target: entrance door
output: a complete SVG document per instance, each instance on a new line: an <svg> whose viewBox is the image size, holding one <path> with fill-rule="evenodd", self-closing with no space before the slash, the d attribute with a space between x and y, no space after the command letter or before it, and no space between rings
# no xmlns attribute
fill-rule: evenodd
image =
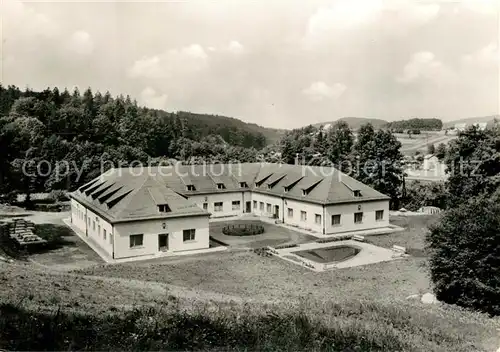
<svg viewBox="0 0 500 352"><path fill-rule="evenodd" d="M246 213L250 213L251 211L251 203L252 202L248 201L246 203Z"/></svg>
<svg viewBox="0 0 500 352"><path fill-rule="evenodd" d="M274 218L279 219L279 207L277 204L275 207Z"/></svg>
<svg viewBox="0 0 500 352"><path fill-rule="evenodd" d="M158 243L159 251L167 251L168 249L168 234L159 234L158 237Z"/></svg>

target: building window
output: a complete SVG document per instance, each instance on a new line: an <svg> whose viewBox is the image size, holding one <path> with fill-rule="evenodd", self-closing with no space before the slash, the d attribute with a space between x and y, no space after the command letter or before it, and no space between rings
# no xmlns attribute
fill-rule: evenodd
<svg viewBox="0 0 500 352"><path fill-rule="evenodd" d="M105 229L103 229L103 239L106 240L107 238L107 234Z"/></svg>
<svg viewBox="0 0 500 352"><path fill-rule="evenodd" d="M222 212L223 210L223 202L215 202L214 205L214 211L217 212Z"/></svg>
<svg viewBox="0 0 500 352"><path fill-rule="evenodd" d="M194 185L187 185L187 190L190 191L195 191L196 189Z"/></svg>
<svg viewBox="0 0 500 352"><path fill-rule="evenodd" d="M354 198L355 197L361 197L361 192L358 190L357 190L353 191Z"/></svg>
<svg viewBox="0 0 500 352"><path fill-rule="evenodd" d="M135 235L130 235L130 248L132 248L139 247L143 245L143 234L137 234Z"/></svg>
<svg viewBox="0 0 500 352"><path fill-rule="evenodd" d="M259 207L260 207L260 211L264 211L264 203L262 202L260 202Z"/></svg>
<svg viewBox="0 0 500 352"><path fill-rule="evenodd" d="M358 223L362 223L363 215L362 211L354 214L354 222L358 224Z"/></svg>
<svg viewBox="0 0 500 352"><path fill-rule="evenodd" d="M223 183L218 183L217 185L217 189L225 189L225 187Z"/></svg>
<svg viewBox="0 0 500 352"><path fill-rule="evenodd" d="M93 231L97 230L96 229L96 224L94 220L93 222Z"/></svg>
<svg viewBox="0 0 500 352"><path fill-rule="evenodd" d="M253 201L253 208L256 209L257 209L257 201Z"/></svg>
<svg viewBox="0 0 500 352"><path fill-rule="evenodd" d="M102 235L101 234L101 227L102 226L98 225L98 236Z"/></svg>
<svg viewBox="0 0 500 352"><path fill-rule="evenodd" d="M315 224L316 224L320 225L321 223L321 218L322 218L320 214L315 214Z"/></svg>
<svg viewBox="0 0 500 352"><path fill-rule="evenodd" d="M189 241L194 241L195 239L195 229L186 229L188 230L183 230L183 240L184 242Z"/></svg>
<svg viewBox="0 0 500 352"><path fill-rule="evenodd" d="M341 217L341 215L339 214L335 214L337 215L332 215L331 220L331 222L332 226L336 225L340 225Z"/></svg>
<svg viewBox="0 0 500 352"><path fill-rule="evenodd" d="M204 202L206 203L203 203L203 208L204 210L208 210L208 203Z"/></svg>
<svg viewBox="0 0 500 352"><path fill-rule="evenodd" d="M380 221L383 220L383 216L384 212L383 210L377 210L376 213L376 221Z"/></svg>
<svg viewBox="0 0 500 352"><path fill-rule="evenodd" d="M307 215L306 211L301 211L301 221L307 221Z"/></svg>
<svg viewBox="0 0 500 352"><path fill-rule="evenodd" d="M232 201L232 210L240 210L240 201Z"/></svg>
<svg viewBox="0 0 500 352"><path fill-rule="evenodd" d="M288 216L289 218L293 218L293 210L292 208L288 208Z"/></svg>
<svg viewBox="0 0 500 352"><path fill-rule="evenodd" d="M248 188L248 186L247 182L240 182L240 188Z"/></svg>
<svg viewBox="0 0 500 352"><path fill-rule="evenodd" d="M271 213L272 209L271 211L271 204L269 203L266 204L266 209L267 213Z"/></svg>
<svg viewBox="0 0 500 352"><path fill-rule="evenodd" d="M158 205L158 207L160 212L171 212L171 210L169 206L167 205L169 204L160 204L162 205Z"/></svg>

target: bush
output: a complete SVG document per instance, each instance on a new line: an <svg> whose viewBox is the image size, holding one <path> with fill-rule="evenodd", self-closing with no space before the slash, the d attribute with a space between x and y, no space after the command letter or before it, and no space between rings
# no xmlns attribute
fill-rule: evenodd
<svg viewBox="0 0 500 352"><path fill-rule="evenodd" d="M48 197L48 198L53 200L57 202L60 202L69 201L69 198L66 191L62 190L54 190L52 191L51 191Z"/></svg>
<svg viewBox="0 0 500 352"><path fill-rule="evenodd" d="M332 242L343 241L352 239L353 236L351 235L343 235L334 237L319 239L314 242L318 243L327 243Z"/></svg>
<svg viewBox="0 0 500 352"><path fill-rule="evenodd" d="M448 196L444 182L432 182L410 181L406 183L406 193L402 200L402 207L411 211L415 211L424 206L434 206L442 209L446 208Z"/></svg>
<svg viewBox="0 0 500 352"><path fill-rule="evenodd" d="M224 235L231 236L249 236L256 235L264 233L264 228L262 225L254 224L240 224L236 225L230 225L224 226L222 231Z"/></svg>
<svg viewBox="0 0 500 352"><path fill-rule="evenodd" d="M430 273L437 299L445 302L479 310L494 315L500 315L500 209L499 198L490 199L482 198L473 199L466 203L445 213L440 222L432 226L427 238L430 254Z"/></svg>

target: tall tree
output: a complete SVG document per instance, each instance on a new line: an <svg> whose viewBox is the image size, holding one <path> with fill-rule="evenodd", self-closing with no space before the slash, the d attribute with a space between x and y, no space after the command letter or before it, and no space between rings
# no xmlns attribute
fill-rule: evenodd
<svg viewBox="0 0 500 352"><path fill-rule="evenodd" d="M447 186L450 195L449 199L451 207L464 202L475 196L492 194L497 190L500 185L500 130L496 128L482 131L473 126L460 134L458 138L450 142L447 151L445 161L449 175Z"/></svg>
<svg viewBox="0 0 500 352"><path fill-rule="evenodd" d="M427 237L427 241L430 251L430 259L429 263L431 276L437 298L447 303L454 304L487 312L493 315L500 315L500 199L497 194L472 198L464 202L457 207L446 212L440 222L433 226Z"/></svg>
<svg viewBox="0 0 500 352"><path fill-rule="evenodd" d="M354 147L354 156L357 162L355 175L358 180L391 197L391 207L395 208L399 208L399 197L401 192L402 178L403 173L402 168L402 161L403 157L400 151L401 144L390 131L382 130L374 131L373 126L368 124L361 127L358 135L358 139Z"/></svg>
<svg viewBox="0 0 500 352"><path fill-rule="evenodd" d="M354 137L352 131L349 126L345 121L338 121L329 130L327 134L327 148L326 155L333 165L336 165L340 169L344 170L352 162L351 157L354 144Z"/></svg>

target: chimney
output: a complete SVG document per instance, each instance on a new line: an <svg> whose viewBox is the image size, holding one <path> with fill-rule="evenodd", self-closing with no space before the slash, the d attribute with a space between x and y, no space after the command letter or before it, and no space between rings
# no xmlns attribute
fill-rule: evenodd
<svg viewBox="0 0 500 352"><path fill-rule="evenodd" d="M294 165L299 165L299 153L296 153L295 159L294 161Z"/></svg>

